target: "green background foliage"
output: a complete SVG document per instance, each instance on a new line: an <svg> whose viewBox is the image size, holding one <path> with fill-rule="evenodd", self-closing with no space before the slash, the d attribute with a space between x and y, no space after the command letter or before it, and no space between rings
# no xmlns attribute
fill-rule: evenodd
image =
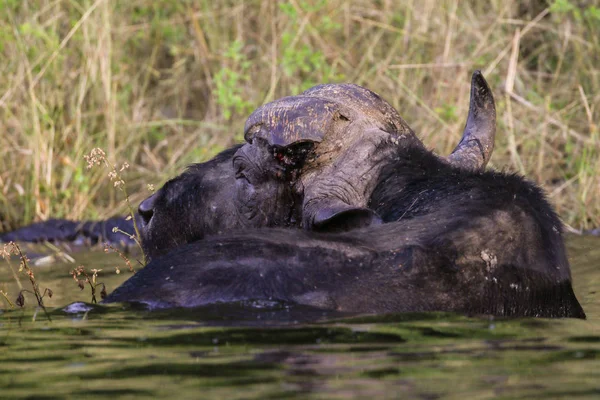
<svg viewBox="0 0 600 400"><path fill-rule="evenodd" d="M285 2L270 0L227 1L113 0L0 0L0 231L50 217L103 218L125 210L102 169L87 170L83 157L94 147L104 148L113 163L130 162L126 178L134 204L147 195L146 183L160 184L190 163L204 160L242 138L244 120L255 107L279 97L296 94L317 83L351 81L376 91L397 109L428 146L442 154L449 153L460 138L468 108L469 78L473 70L481 68L494 91L498 109L498 136L491 167L521 173L542 185L566 223L578 229L600 226L600 143L597 132L600 109L600 5L598 1L553 0L549 1L402 1L296 0Z"/></svg>

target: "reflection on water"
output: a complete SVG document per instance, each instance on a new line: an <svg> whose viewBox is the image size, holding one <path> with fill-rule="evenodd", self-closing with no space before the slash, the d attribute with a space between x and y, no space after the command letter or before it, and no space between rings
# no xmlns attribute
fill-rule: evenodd
<svg viewBox="0 0 600 400"><path fill-rule="evenodd" d="M588 320L498 319L439 313L407 314L379 316L351 316L275 304L223 305L193 310L165 310L153 312L133 307L74 304L64 312L66 305L90 300L89 288L81 292L67 272L78 264L102 270L100 277L110 291L130 275L124 270L119 276L113 271L120 258L99 252L74 253L76 264L60 264L34 268L41 288L51 287L56 295L46 303L51 308L52 322L47 322L41 313L33 323L32 297L26 297L30 306L26 310L0 311L0 385L2 398L126 397L149 398L159 397L232 399L329 398L507 398L600 398L600 238L570 238L569 243L575 290L588 316ZM0 268L0 288L15 295L18 291L9 271L3 264Z"/></svg>

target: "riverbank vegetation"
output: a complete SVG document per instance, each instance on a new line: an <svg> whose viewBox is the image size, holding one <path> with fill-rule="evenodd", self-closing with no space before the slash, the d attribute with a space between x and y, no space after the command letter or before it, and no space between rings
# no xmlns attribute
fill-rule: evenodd
<svg viewBox="0 0 600 400"><path fill-rule="evenodd" d="M427 145L446 155L461 136L467 109L471 71L481 69L494 91L498 110L497 144L491 167L522 173L543 186L565 222L578 230L600 226L600 138L600 2L567 0L416 1L316 0L183 1L155 0L112 1L108 0L4 0L0 9L0 181L0 232L52 217L79 219L102 218L126 213L126 207L101 168L88 170L84 158L95 147L104 149L112 165L130 164L125 176L133 205L148 195L147 184L158 186L190 163L204 161L227 146L242 139L244 120L254 108L276 98L297 93L317 83L351 81L376 91L395 106Z"/></svg>

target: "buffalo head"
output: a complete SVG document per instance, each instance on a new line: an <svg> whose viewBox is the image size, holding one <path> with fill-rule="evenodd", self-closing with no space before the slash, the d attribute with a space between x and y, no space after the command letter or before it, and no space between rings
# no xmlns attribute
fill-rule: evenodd
<svg viewBox="0 0 600 400"><path fill-rule="evenodd" d="M166 182L162 188L140 203L138 211L142 220L141 232L143 248L148 258L154 258L177 246L201 239L206 236L242 228L282 226L288 226L295 223L299 209L297 200L289 183L295 179L291 174L298 169L296 165L307 152L302 144L291 146L280 154L274 154L269 146L257 142L255 145L238 145L224 151L208 162L190 165L186 171L177 177Z"/></svg>
<svg viewBox="0 0 600 400"><path fill-rule="evenodd" d="M275 148L301 143L313 143L318 145L307 161L295 186L299 198L303 198L302 223L305 229L333 231L364 226L379 222L379 218L367 205L381 170L398 153L397 148L422 147L423 145L393 107L373 92L360 86L348 84L317 85L298 96L286 97L260 107L248 119L245 129L245 139L252 144L259 138ZM469 113L461 141L449 157L440 157L448 165L470 170L483 170L492 153L495 133L495 108L492 93L481 73L477 71L473 74Z"/></svg>

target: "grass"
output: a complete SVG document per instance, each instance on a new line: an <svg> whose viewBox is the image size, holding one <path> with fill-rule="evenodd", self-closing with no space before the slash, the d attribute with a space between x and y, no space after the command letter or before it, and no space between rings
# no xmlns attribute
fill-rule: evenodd
<svg viewBox="0 0 600 400"><path fill-rule="evenodd" d="M87 170L83 156L96 147L105 149L111 165L130 164L126 178L133 205L147 196L146 183L159 185L189 163L206 160L218 151L242 139L243 121L255 107L282 96L295 94L317 83L350 81L374 89L397 108L426 144L442 154L450 152L460 137L468 107L469 79L473 70L481 68L494 91L498 110L497 146L491 163L495 168L521 172L544 187L566 223L578 230L600 226L600 145L598 126L600 107L600 2L567 0L537 1L391 1L303 0L195 1L143 0L0 0L0 197L0 232L49 217L102 218L128 211L101 169Z"/></svg>
<svg viewBox="0 0 600 400"><path fill-rule="evenodd" d="M25 299L24 292L35 296L38 307L43 310L48 320L51 321L51 319L44 304L43 299L46 295L50 298L53 296L53 292L50 288L46 288L42 294L38 283L36 280L34 272L29 264L30 260L17 244L13 242L9 242L0 249L0 255L8 264L13 274L15 280L20 290L17 298L14 303L9 299L9 294L0 290L0 294L10 308L14 308L15 304L20 307L24 307L25 303ZM20 262L18 271L27 275L33 291L23 288L18 276L11 263L11 255L18 256ZM32 319L35 321L37 312ZM94 284L95 280L95 273L94 276Z"/></svg>

